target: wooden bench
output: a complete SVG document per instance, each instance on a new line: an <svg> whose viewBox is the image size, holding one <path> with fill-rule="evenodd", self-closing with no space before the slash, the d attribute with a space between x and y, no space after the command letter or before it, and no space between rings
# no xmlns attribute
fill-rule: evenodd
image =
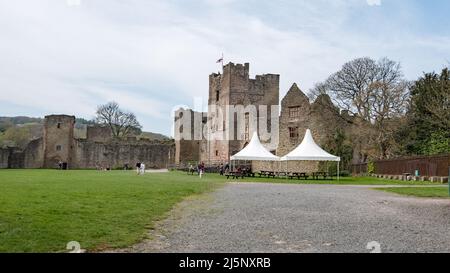
<svg viewBox="0 0 450 273"><path fill-rule="evenodd" d="M257 174L259 174L259 177L264 177L262 176L266 177L269 177L274 176L274 173L269 171L261 171Z"/></svg>
<svg viewBox="0 0 450 273"><path fill-rule="evenodd" d="M231 176L233 179L237 179L241 178L244 179L245 176L244 173L238 172L228 172L230 173L226 173L225 175L227 178L228 180Z"/></svg>
<svg viewBox="0 0 450 273"><path fill-rule="evenodd" d="M305 180L307 180L309 176L305 173L292 173L287 176L291 179L295 178L294 177L300 180L302 177Z"/></svg>
<svg viewBox="0 0 450 273"><path fill-rule="evenodd" d="M324 181L325 179L326 181L329 176L331 179L331 175L330 177L329 174L325 172L315 172L313 173L313 177L315 180L319 180L320 177L323 177Z"/></svg>

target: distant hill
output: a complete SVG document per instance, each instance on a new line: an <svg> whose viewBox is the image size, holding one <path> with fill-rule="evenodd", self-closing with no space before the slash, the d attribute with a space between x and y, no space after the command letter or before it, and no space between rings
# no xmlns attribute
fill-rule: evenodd
<svg viewBox="0 0 450 273"><path fill-rule="evenodd" d="M169 137L162 134L149 132L142 132L140 136L138 137L142 138L154 140L158 140L162 141L169 140L171 139Z"/></svg>
<svg viewBox="0 0 450 273"><path fill-rule="evenodd" d="M30 117L22 116L18 116L14 117L0 117L0 122L10 122L14 124L18 124L35 123L43 123L43 119L41 118Z"/></svg>
<svg viewBox="0 0 450 273"><path fill-rule="evenodd" d="M21 126L25 125L34 124L43 124L43 119L41 118L37 118L21 116L16 116L18 117L0 117L0 132L4 132L9 128L17 125L21 125Z"/></svg>

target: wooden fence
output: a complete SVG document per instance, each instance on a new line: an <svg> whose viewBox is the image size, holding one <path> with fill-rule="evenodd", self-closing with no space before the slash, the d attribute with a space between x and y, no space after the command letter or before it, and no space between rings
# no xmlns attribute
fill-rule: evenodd
<svg viewBox="0 0 450 273"><path fill-rule="evenodd" d="M417 169L420 176L449 176L450 158L450 153L445 155L413 157L374 161L375 174L397 175L401 175L405 173L415 174ZM354 164L350 167L353 174L360 174L368 172L368 163L362 163L360 164Z"/></svg>

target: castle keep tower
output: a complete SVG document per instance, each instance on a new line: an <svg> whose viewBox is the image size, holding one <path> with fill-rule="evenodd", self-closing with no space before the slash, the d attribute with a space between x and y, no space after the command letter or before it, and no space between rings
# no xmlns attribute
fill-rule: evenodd
<svg viewBox="0 0 450 273"><path fill-rule="evenodd" d="M45 117L44 126L44 168L53 168L57 167L60 161L68 164L69 169L70 168L74 149L74 133L75 117L66 115L51 115Z"/></svg>
<svg viewBox="0 0 450 273"><path fill-rule="evenodd" d="M231 156L241 150L250 139L254 131L260 128L259 119L268 121L265 127L270 133L271 115L271 106L279 106L279 86L280 76L273 74L258 75L252 80L249 75L249 63L241 64L229 63L223 67L223 74L211 74L209 77L209 87L208 116L210 128L208 128L212 140L208 142L207 152L202 154L201 160L207 162L227 162ZM249 117L250 113L244 111L244 116L238 116L235 114L227 115L227 106L242 106L246 109L247 106L254 106L257 111L255 117ZM257 128L252 128L249 124L251 119L257 119ZM259 111L261 105L268 106L266 111ZM221 108L223 116L218 115ZM223 139L222 135L226 136L224 140L214 140L217 139Z"/></svg>

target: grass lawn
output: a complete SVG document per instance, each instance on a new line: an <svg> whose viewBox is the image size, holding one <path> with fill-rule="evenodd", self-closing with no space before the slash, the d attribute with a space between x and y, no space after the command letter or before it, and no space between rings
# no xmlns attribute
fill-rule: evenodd
<svg viewBox="0 0 450 273"><path fill-rule="evenodd" d="M147 229L151 228L154 221L159 219L178 202L188 196L209 191L223 184L223 178L212 176L203 179L179 173L137 175L133 172L115 171L110 172L90 171L70 171L64 172L53 170L0 170L0 252L64 252L68 241L78 241L83 249L96 250L108 247L125 247L137 242L145 237Z"/></svg>
<svg viewBox="0 0 450 273"><path fill-rule="evenodd" d="M380 188L376 190L380 190L395 193L403 195L419 197L440 198L450 198L449 195L449 191L447 187L432 187L420 188L422 187L411 188L405 187L407 188Z"/></svg>
<svg viewBox="0 0 450 273"><path fill-rule="evenodd" d="M20 170L0 170L0 252L64 252L67 242L78 241L83 249L94 250L127 247L143 239L148 229L177 203L189 196L213 190L226 182L234 182L215 174L208 174L202 179L179 172L163 173L153 173L138 177L134 172L114 171L110 172L92 171ZM238 182L314 184L373 185L428 185L432 183L384 180L375 178L342 178L339 182L335 180L322 181L257 178L247 178Z"/></svg>

